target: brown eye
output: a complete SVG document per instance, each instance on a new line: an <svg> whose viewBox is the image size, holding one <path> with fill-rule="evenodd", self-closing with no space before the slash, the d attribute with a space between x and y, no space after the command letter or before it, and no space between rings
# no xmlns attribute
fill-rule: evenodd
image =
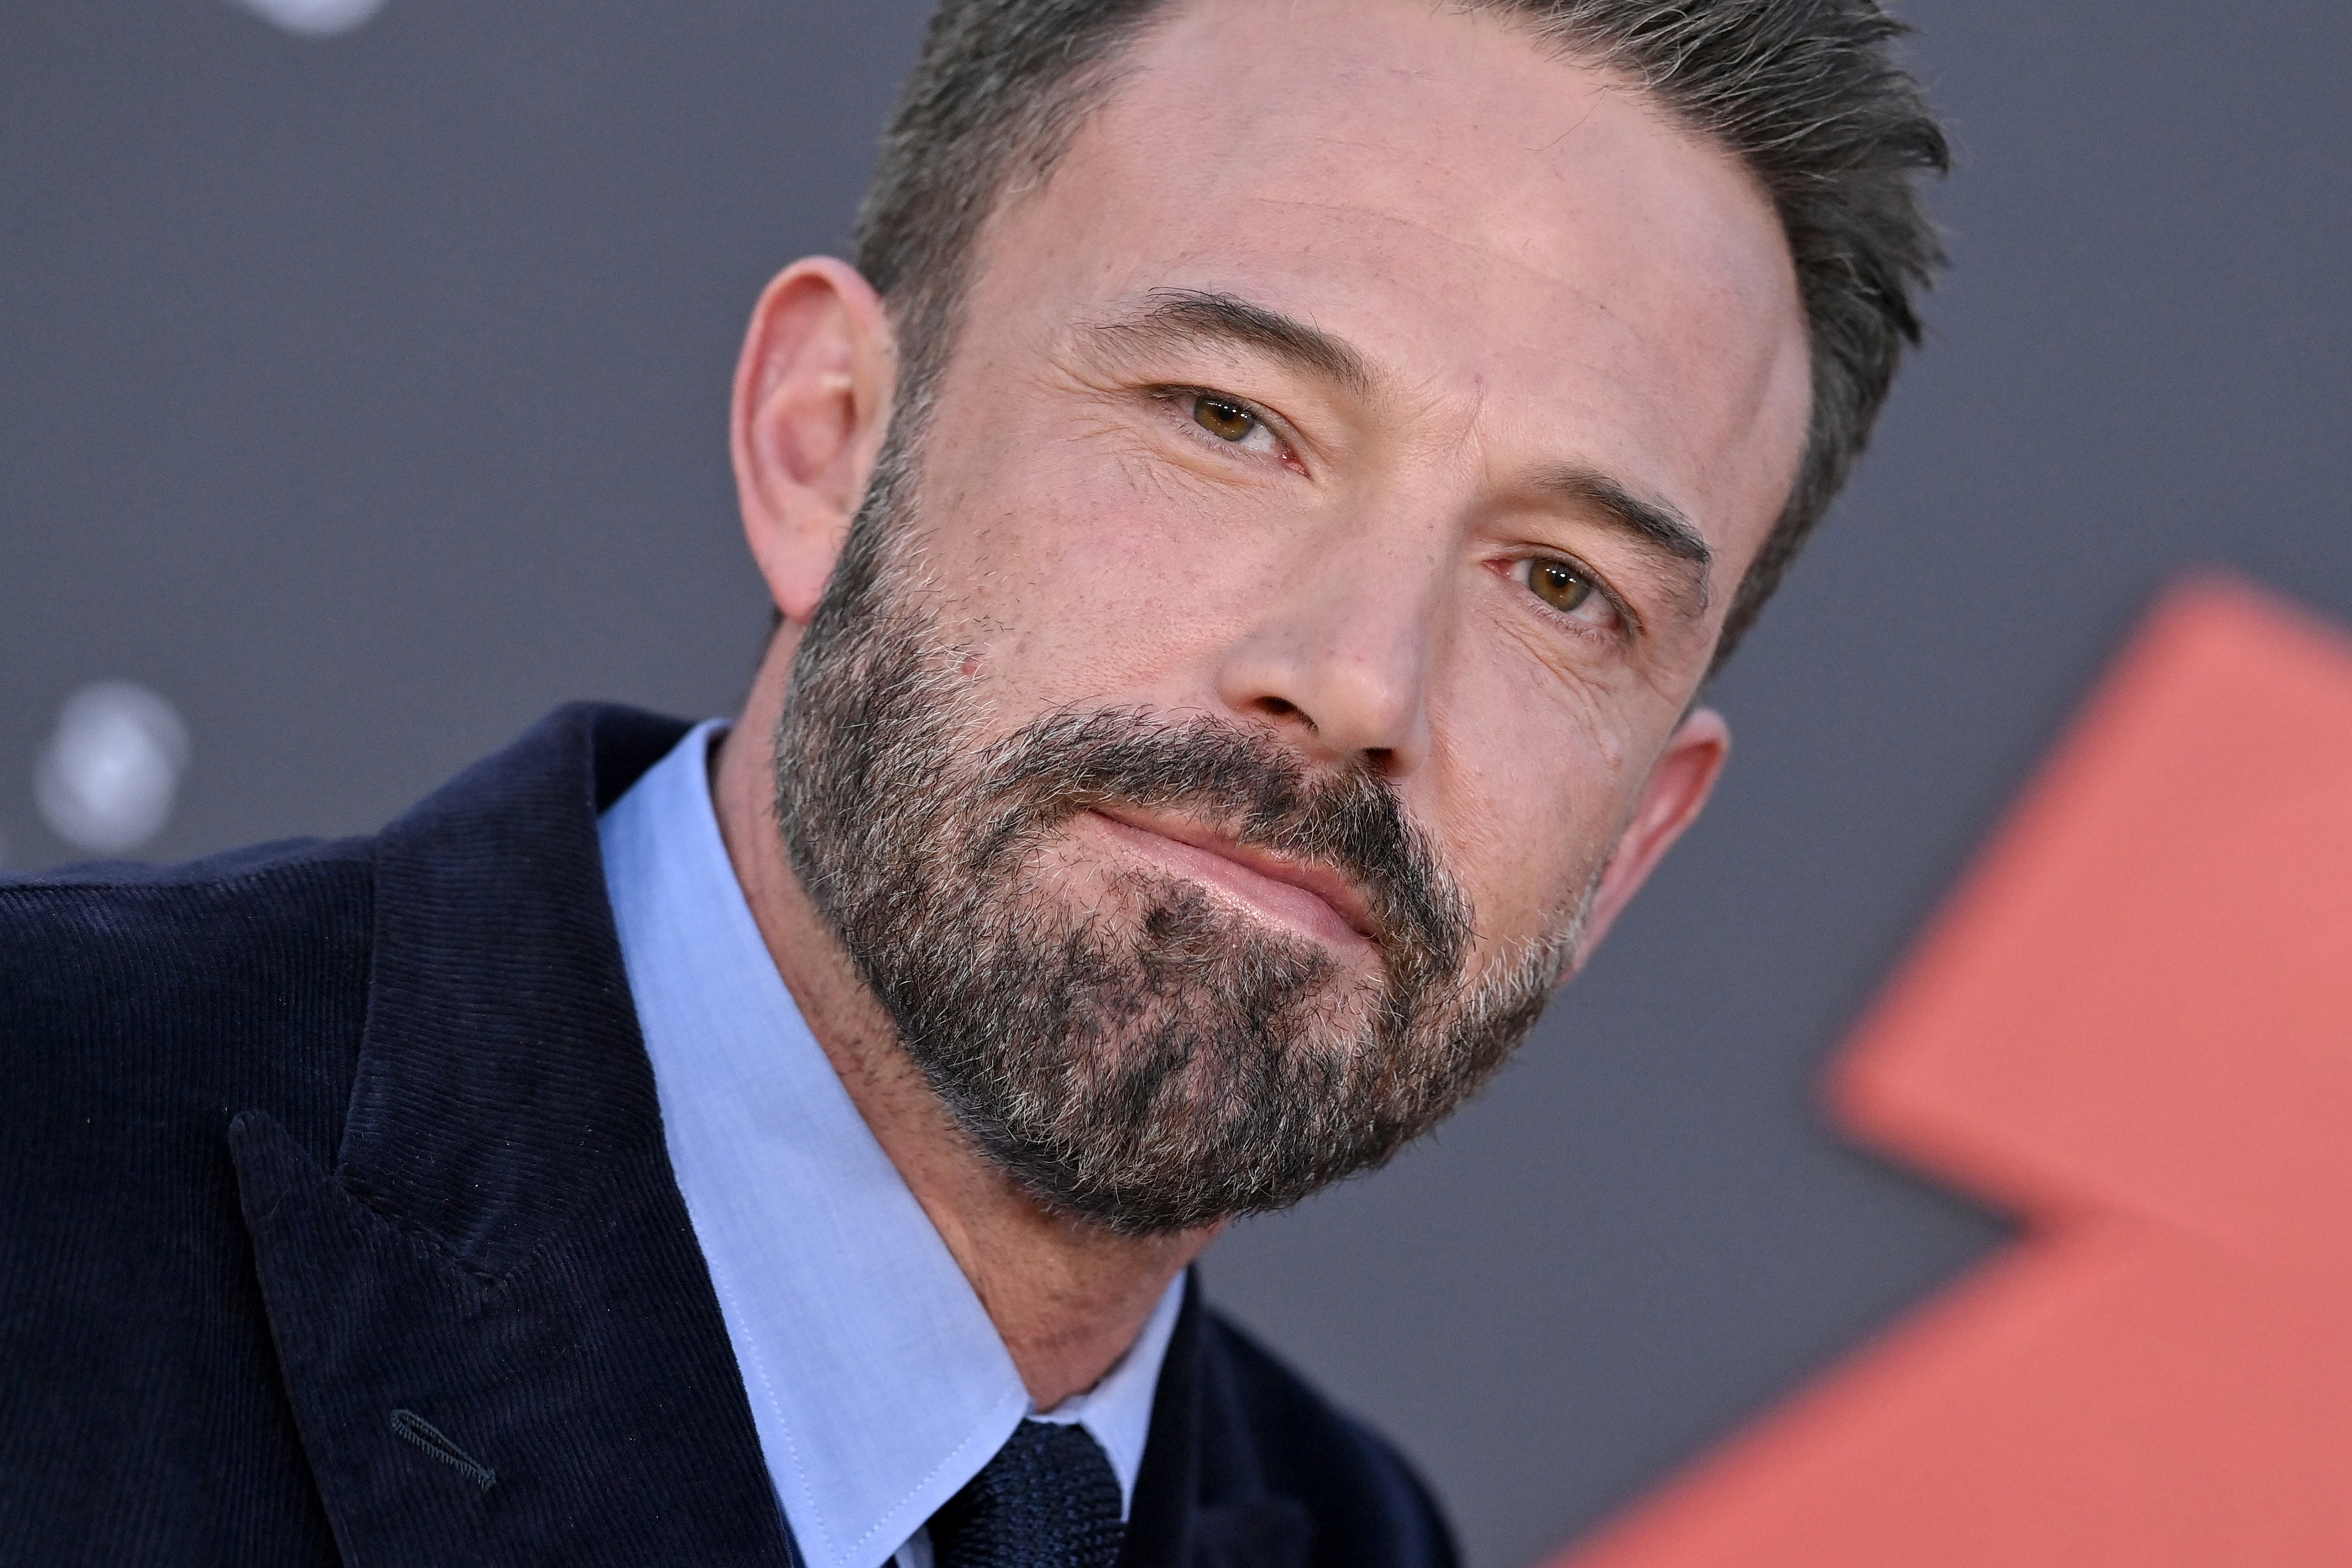
<svg viewBox="0 0 2352 1568"><path fill-rule="evenodd" d="M1238 444L1258 428L1258 419L1245 409L1230 400L1212 394L1201 394L1194 399L1192 417L1204 429L1226 442Z"/></svg>
<svg viewBox="0 0 2352 1568"><path fill-rule="evenodd" d="M1529 562L1529 585L1537 595L1552 607L1564 612L1572 612L1583 605L1594 592L1594 585L1580 571L1565 561L1539 559Z"/></svg>

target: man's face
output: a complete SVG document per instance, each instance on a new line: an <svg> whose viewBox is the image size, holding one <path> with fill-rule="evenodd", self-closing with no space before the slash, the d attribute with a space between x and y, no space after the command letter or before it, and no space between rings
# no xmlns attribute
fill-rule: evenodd
<svg viewBox="0 0 2352 1568"><path fill-rule="evenodd" d="M995 1075L985 1034L1077 1027L1083 1049L1032 1061L1031 1100L1091 1088L1162 1118L1208 1117L1238 1094L1360 1088L1423 1071L1445 1081L1355 1160L1376 1158L1466 1092L1533 1015L1525 1003L1571 961L1580 916L1613 915L1610 862L1704 674L1724 612L1792 481L1810 411L1806 339L1789 256L1769 203L1727 154L1664 123L1638 93L1494 23L1401 0L1297 0L1277 9L1199 0L1149 36L1043 187L1012 195L992 220L866 619L894 617L898 653L922 667L913 726L947 789L926 817L938 871L903 865L970 923L1012 909L993 958L1087 971L1043 1000L949 976L977 1032L918 1058L934 1080ZM837 925L851 859L794 842L796 862ZM910 982L845 931L849 946L906 1026ZM1164 1091L1099 1075L1150 1039ZM1292 1058L1287 1080L1241 1071L1244 1036ZM824 813L793 799L792 718L782 747L788 836ZM1234 1040L1169 1068L1191 1019ZM1012 1112L964 1103L959 1113L989 1144ZM1129 1153L1145 1164L1174 1132L1137 1123ZM869 889L866 925L891 921L887 878ZM1146 1228L1206 1218L1199 1203L1137 1221ZM1346 844L1347 822L1374 823L1369 859ZM1052 1196L1087 1211L1088 1195L1030 1172ZM854 713L797 750L807 766ZM803 722L817 671L794 672ZM870 682L888 639L860 651ZM1185 782L1185 756L1217 765Z"/></svg>

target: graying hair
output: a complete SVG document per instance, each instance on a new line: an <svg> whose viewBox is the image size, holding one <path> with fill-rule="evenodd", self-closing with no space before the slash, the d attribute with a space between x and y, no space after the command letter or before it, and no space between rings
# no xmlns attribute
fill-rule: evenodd
<svg viewBox="0 0 2352 1568"><path fill-rule="evenodd" d="M1906 30L1874 0L1458 0L1456 10L1505 16L1553 48L1634 81L1674 116L1738 156L1774 202L1791 251L1809 327L1813 392L1808 446L1783 510L1730 605L1711 668L1727 658L1832 500L1864 448L1904 350L1921 337L1914 296L1930 284L1944 257L1917 188L1921 175L1948 169L1949 148L1915 79L1894 60L1893 42ZM899 413L910 436L921 428L953 340L979 232L1007 190L1043 180L1087 115L1113 89L1130 47L1176 0L941 0L887 134L857 225L857 265L887 302L900 338L903 367Z"/></svg>

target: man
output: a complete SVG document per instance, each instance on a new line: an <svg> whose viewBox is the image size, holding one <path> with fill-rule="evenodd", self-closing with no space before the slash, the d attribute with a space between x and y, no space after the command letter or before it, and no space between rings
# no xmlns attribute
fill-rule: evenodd
<svg viewBox="0 0 2352 1568"><path fill-rule="evenodd" d="M739 721L694 728L614 709L566 709L370 841L272 847L167 872L103 867L0 889L7 1063L24 1091L8 1143L4 1554L11 1561L1377 1564L1451 1562L1444 1526L1402 1463L1199 1302L1185 1270L1231 1216L1276 1207L1390 1156L1486 1081L1701 808L1727 755L1727 724L1696 698L1859 452L1936 256L1911 182L1943 153L1872 0L1573 0L1432 6L1416 0L949 0L899 110L861 226L860 267L820 257L787 267L758 304L738 372L731 443L749 539L781 619Z"/></svg>

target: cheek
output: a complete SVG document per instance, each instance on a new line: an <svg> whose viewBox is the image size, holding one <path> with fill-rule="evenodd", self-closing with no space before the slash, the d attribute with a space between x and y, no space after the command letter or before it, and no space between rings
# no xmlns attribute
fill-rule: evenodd
<svg viewBox="0 0 2352 1568"><path fill-rule="evenodd" d="M1270 580L1271 566L1250 544L1269 531L1239 526L1232 499L1192 494L1118 450L1113 442L1034 442L1025 458L1006 455L923 497L924 556L952 637L968 647L1006 699L1027 710L1092 701L1198 703L1216 651L1246 616L1252 586Z"/></svg>
<svg viewBox="0 0 2352 1568"><path fill-rule="evenodd" d="M1440 840L1477 908L1482 945L1527 937L1548 931L1572 914L1587 884L1606 859L1631 807L1633 789L1624 737L1615 733L1603 705L1554 679L1531 680L1524 669L1477 669L1433 708L1433 765L1408 795L1418 819Z"/></svg>

